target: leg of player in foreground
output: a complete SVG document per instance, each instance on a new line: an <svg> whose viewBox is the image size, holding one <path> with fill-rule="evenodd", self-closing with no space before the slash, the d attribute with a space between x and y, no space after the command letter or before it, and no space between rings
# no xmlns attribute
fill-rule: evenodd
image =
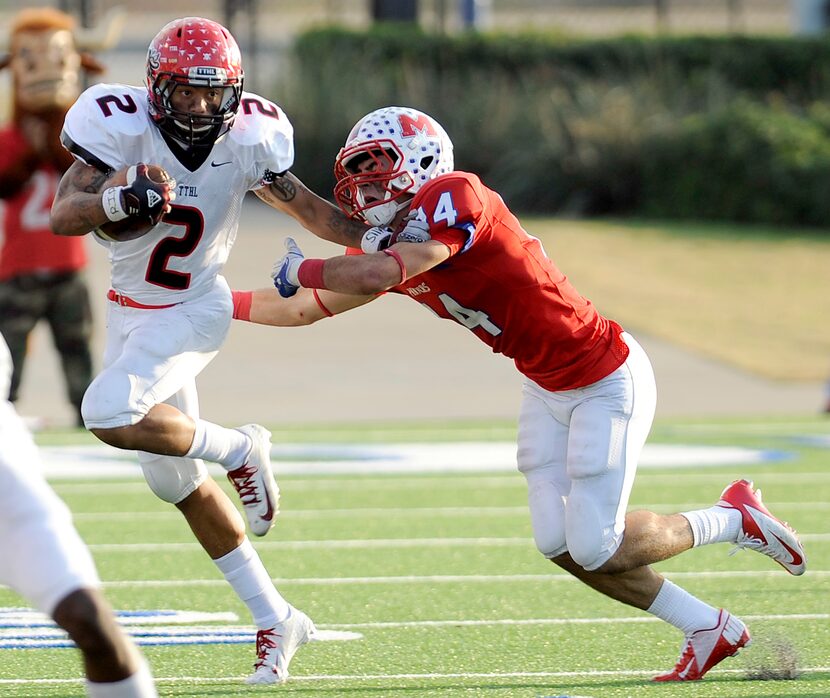
<svg viewBox="0 0 830 698"><path fill-rule="evenodd" d="M110 607L98 589L100 583L90 553L74 529L68 509L47 485L40 472L38 454L31 437L10 403L2 399L0 403L0 583L8 585L53 619L66 631L82 653L88 695L94 698L155 698L157 694L149 668L135 646L117 623ZM0 336L0 384L4 384L8 353Z"/></svg>
<svg viewBox="0 0 830 698"><path fill-rule="evenodd" d="M625 512L639 456L651 424L655 402L654 380L646 356L630 338L626 339L632 354L622 369L589 387L557 394L545 391L529 381L525 384L519 434L519 467L527 478L530 510L537 547L546 557L596 590L612 598L655 615L681 630L685 637L681 657L673 671L655 678L659 681L700 680L708 670L749 643L749 633L742 622L724 610L711 607L652 570L649 565L674 556L695 546L725 541L767 554L793 574L804 573L804 551L795 533L766 510L749 482L738 481L727 487L715 507L681 514L661 515L646 511Z"/></svg>
<svg viewBox="0 0 830 698"><path fill-rule="evenodd" d="M87 427L104 442L119 448L138 450L139 461L150 488L159 498L176 506L185 517L196 538L248 609L259 632L255 671L249 681L273 683L286 680L291 654L313 634L313 623L280 595L246 535L244 522L230 499L209 475L203 459L222 464L241 499L252 532L261 536L269 531L278 512L278 491L270 466L270 433L258 424L229 429L200 419L195 377L214 358L230 324L231 302L225 280L217 280L214 291L191 302L187 301L168 308L147 310L110 304L105 366L85 395L82 410Z"/></svg>

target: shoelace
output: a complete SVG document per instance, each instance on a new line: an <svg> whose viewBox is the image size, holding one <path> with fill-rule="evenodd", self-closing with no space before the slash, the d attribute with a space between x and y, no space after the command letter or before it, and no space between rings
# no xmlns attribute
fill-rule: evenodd
<svg viewBox="0 0 830 698"><path fill-rule="evenodd" d="M278 648L277 644L274 638L279 637L271 631L259 631L257 634L256 647L258 659L254 666L256 669L267 664L269 650Z"/></svg>
<svg viewBox="0 0 830 698"><path fill-rule="evenodd" d="M732 556L744 549L749 548L766 554L771 551L771 546L761 539L744 533L740 533L734 546L727 555Z"/></svg>
<svg viewBox="0 0 830 698"><path fill-rule="evenodd" d="M228 472L228 476L239 495L243 505L247 506L253 504L257 504L261 501L257 495L257 489L254 481L255 469L251 467L244 467L232 472L239 473L239 476Z"/></svg>

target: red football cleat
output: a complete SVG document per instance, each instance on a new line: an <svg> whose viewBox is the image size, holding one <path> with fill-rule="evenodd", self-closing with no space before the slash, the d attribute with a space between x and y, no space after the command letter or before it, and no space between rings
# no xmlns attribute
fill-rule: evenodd
<svg viewBox="0 0 830 698"><path fill-rule="evenodd" d="M750 635L744 623L721 608L717 626L713 628L696 631L687 637L677 664L671 672L654 677L653 681L658 682L681 681L699 681L713 667L728 657L735 655L741 648L750 644Z"/></svg>
<svg viewBox="0 0 830 698"><path fill-rule="evenodd" d="M785 522L772 515L762 502L760 490L753 490L753 482L742 479L734 482L725 489L717 506L736 509L741 513L742 519L741 531L736 542L736 549L748 548L767 555L784 567L791 575L802 575L806 568L806 556L802 545L793 529Z"/></svg>

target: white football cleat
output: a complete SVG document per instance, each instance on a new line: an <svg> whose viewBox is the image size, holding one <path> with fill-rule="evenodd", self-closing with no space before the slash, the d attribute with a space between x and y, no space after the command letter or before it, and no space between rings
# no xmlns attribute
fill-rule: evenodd
<svg viewBox="0 0 830 698"><path fill-rule="evenodd" d="M770 557L786 569L791 575L802 575L806 568L806 556L802 545L793 529L785 522L772 515L762 503L760 490L754 490L752 481L741 479L734 482L725 489L717 506L736 509L741 513L742 523L734 551L745 548L757 551Z"/></svg>
<svg viewBox="0 0 830 698"><path fill-rule="evenodd" d="M713 628L699 630L686 637L679 660L673 670L653 678L655 682L690 681L700 680L713 667L728 657L735 655L741 648L751 644L750 635L744 623L721 608L717 625Z"/></svg>
<svg viewBox="0 0 830 698"><path fill-rule="evenodd" d="M254 671L245 682L249 684L282 684L289 678L288 667L295 652L312 638L316 630L309 616L291 606L288 618L276 627L258 631L256 640L257 660L254 665Z"/></svg>
<svg viewBox="0 0 830 698"><path fill-rule="evenodd" d="M261 425L251 424L237 428L241 432L246 434L253 440L253 446L247 462L241 467L227 473L227 477L239 495L252 533L258 536L263 536L270 530L279 511L279 490L273 475L270 461L271 433Z"/></svg>

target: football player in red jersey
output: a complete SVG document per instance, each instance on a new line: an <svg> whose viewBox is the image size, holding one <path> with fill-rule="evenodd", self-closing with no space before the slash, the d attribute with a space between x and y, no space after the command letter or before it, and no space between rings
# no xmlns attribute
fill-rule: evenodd
<svg viewBox="0 0 830 698"><path fill-rule="evenodd" d="M656 405L655 381L649 359L634 338L580 295L546 254L539 240L528 234L497 193L487 188L476 175L454 170L451 141L441 126L429 116L410 108L390 107L371 112L354 126L336 160L335 199L349 216L375 226L364 235L360 251L328 259L305 259L293 239L286 240L287 254L273 266L275 288L234 294L236 318L277 326L302 325L366 304L386 292L402 293L428 306L440 317L458 322L495 350L511 358L525 378L518 436L518 467L527 479L529 507L536 546L544 556L598 591L668 621L684 633L682 654L675 668L656 681L695 680L750 641L745 624L725 610L712 607L667 580L648 566L699 545L725 541L768 554L794 575L805 572L804 551L795 533L766 510L749 482L740 480L727 487L715 507L671 515L626 510L638 460L650 428Z"/></svg>

